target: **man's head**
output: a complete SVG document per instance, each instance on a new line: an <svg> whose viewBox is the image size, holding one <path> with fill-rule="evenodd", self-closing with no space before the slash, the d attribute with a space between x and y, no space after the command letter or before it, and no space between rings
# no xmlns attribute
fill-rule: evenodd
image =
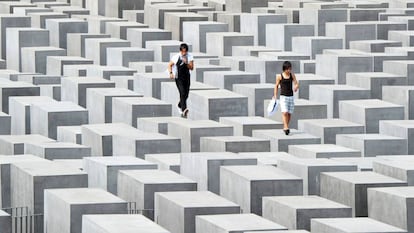
<svg viewBox="0 0 414 233"><path fill-rule="evenodd" d="M183 56L187 54L188 50L188 45L186 43L182 43L180 46L180 52L182 56L183 54Z"/></svg>
<svg viewBox="0 0 414 233"><path fill-rule="evenodd" d="M288 61L285 61L283 64L283 68L282 66L283 72L290 73L292 68L292 64Z"/></svg>

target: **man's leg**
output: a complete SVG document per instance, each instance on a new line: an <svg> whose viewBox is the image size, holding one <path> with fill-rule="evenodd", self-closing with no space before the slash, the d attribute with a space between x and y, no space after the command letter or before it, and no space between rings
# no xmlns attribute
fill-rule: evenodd
<svg viewBox="0 0 414 233"><path fill-rule="evenodd" d="M182 79L178 78L176 80L176 84L179 92L180 98L179 104L178 105L181 109L181 111L184 111L186 109L185 102L185 98L184 100L185 94L185 86Z"/></svg>

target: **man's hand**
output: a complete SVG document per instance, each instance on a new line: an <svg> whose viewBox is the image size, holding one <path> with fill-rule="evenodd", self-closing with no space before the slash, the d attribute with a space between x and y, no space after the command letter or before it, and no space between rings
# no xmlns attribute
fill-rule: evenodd
<svg viewBox="0 0 414 233"><path fill-rule="evenodd" d="M182 60L184 64L188 64L188 61L187 56L183 56Z"/></svg>
<svg viewBox="0 0 414 233"><path fill-rule="evenodd" d="M172 72L170 72L170 79L174 79L175 77L174 73Z"/></svg>

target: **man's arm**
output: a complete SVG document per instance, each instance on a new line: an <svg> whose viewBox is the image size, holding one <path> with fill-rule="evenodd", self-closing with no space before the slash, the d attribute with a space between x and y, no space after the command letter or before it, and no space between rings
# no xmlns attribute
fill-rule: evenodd
<svg viewBox="0 0 414 233"><path fill-rule="evenodd" d="M174 79L175 77L174 78L174 73L172 72L172 68L174 64L173 60L172 62L171 60L168 65L167 71L168 69L170 79Z"/></svg>
<svg viewBox="0 0 414 233"><path fill-rule="evenodd" d="M281 79L280 75L277 75L276 78L276 83L274 89L274 98L277 99L278 90L280 83L281 80L280 77Z"/></svg>
<svg viewBox="0 0 414 233"><path fill-rule="evenodd" d="M299 89L299 83L297 79L295 74L292 74L293 80L295 86L294 87L294 92L297 92Z"/></svg>
<svg viewBox="0 0 414 233"><path fill-rule="evenodd" d="M189 63L188 65L187 63L187 67L189 70L193 70L194 68L194 62L192 59Z"/></svg>

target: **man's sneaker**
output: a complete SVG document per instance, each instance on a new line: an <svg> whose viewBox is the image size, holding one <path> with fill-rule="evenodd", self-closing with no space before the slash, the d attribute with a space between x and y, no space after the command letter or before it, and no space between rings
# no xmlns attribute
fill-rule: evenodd
<svg viewBox="0 0 414 233"><path fill-rule="evenodd" d="M189 110L187 109L185 109L182 114L183 119L184 118L187 118L188 116L188 114Z"/></svg>

